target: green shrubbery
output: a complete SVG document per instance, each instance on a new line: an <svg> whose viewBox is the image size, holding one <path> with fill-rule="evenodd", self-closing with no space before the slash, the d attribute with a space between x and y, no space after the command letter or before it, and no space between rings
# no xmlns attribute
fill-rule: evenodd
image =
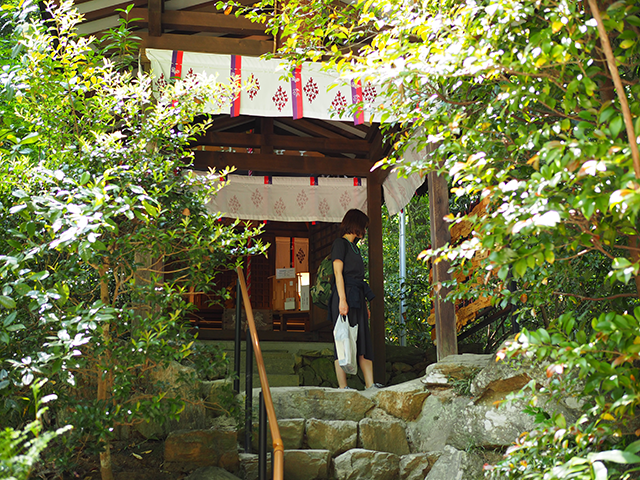
<svg viewBox="0 0 640 480"><path fill-rule="evenodd" d="M41 389L46 396L55 392L58 398L45 417L40 416L27 430L71 425L75 428L61 437L55 458L63 464L79 444L91 445L101 456L103 478L110 478L109 442L118 426L177 418L184 405L178 396L165 394L171 386L154 384L152 373L172 361L181 361L193 355L193 338L189 333L187 293L209 291L219 270L234 267L243 255L263 251L258 241L249 249L246 241L257 231L223 223L204 209L208 196L214 195L221 176L196 177L184 170L190 163L189 141L208 124L196 121L207 100L229 94L209 78L172 82L154 94L149 76L125 68L130 62L115 64L98 52L93 39L77 37L75 27L78 17L67 2L51 9L52 19L45 25L31 2L18 5L3 4L0 87L0 229L0 393L0 425L18 427L40 411L27 393L39 379L50 379ZM121 51L132 39L125 35L113 49Z"/></svg>

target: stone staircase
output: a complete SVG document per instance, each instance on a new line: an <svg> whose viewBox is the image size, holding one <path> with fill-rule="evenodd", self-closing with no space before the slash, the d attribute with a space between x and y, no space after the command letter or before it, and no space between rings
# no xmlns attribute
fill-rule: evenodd
<svg viewBox="0 0 640 480"><path fill-rule="evenodd" d="M427 368L425 377L385 388L366 391L344 390L322 387L276 387L272 389L274 407L285 449L285 480L479 480L483 478L483 464L494 464L522 432L533 428L533 418L522 411L524 404L508 404L503 408L496 407L509 393L517 390L533 379L542 384L548 380L544 372L523 367L516 369L505 363L495 361L493 355L453 355ZM164 469L175 473L176 480L190 474L185 480L258 480L258 455L240 449L244 435L230 418L219 417L205 428L170 431L165 441ZM569 421L578 418L568 401L561 403L545 402L546 411L561 411ZM255 415L253 452L257 451L257 415ZM257 412L259 389L254 389L252 401ZM268 465L268 479L272 468Z"/></svg>
<svg viewBox="0 0 640 480"><path fill-rule="evenodd" d="M285 480L358 479L423 479L436 457L427 453L411 453L406 430L406 421L416 418L428 393L418 381L408 386L368 391L342 390L315 387L275 388L272 392L276 414L285 450ZM246 480L256 480L258 476L258 455L245 453L240 455L240 477ZM257 449L257 430L254 436L254 448ZM253 399L257 403L257 390ZM272 443L268 433L268 446Z"/></svg>

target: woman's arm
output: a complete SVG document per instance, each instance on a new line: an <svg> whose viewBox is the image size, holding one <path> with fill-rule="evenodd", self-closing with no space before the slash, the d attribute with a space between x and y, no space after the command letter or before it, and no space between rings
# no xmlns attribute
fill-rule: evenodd
<svg viewBox="0 0 640 480"><path fill-rule="evenodd" d="M347 303L345 286L343 274L343 270L344 264L342 260L337 259L333 261L333 268L335 279L335 283L337 291L339 298L339 311L340 315L347 315L348 313L349 307Z"/></svg>

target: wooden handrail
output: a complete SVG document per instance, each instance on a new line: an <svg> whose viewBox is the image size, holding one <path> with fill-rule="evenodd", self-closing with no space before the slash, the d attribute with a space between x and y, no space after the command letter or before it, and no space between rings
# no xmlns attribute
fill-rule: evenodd
<svg viewBox="0 0 640 480"><path fill-rule="evenodd" d="M253 347L260 380L272 438L273 442L273 480L283 480L284 456L284 448L278 425L270 389L258 338L255 322L242 268L238 266L237 271L245 308L247 320L252 340ZM252 392L247 392L247 395L252 395Z"/></svg>

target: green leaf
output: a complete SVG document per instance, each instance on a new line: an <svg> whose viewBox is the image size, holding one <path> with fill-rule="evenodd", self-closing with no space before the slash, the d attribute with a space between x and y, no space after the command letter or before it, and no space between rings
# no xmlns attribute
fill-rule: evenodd
<svg viewBox="0 0 640 480"><path fill-rule="evenodd" d="M7 309L12 309L16 307L16 302L10 297L4 295L0 295L0 305Z"/></svg>
<svg viewBox="0 0 640 480"><path fill-rule="evenodd" d="M630 452L619 450L609 450L588 455L590 461L608 461L620 464L625 464L640 463L640 457Z"/></svg>
<svg viewBox="0 0 640 480"><path fill-rule="evenodd" d="M628 40L625 40L620 43L620 47L623 49L627 49L632 47L636 42L637 41L630 39L626 39Z"/></svg>
<svg viewBox="0 0 640 480"><path fill-rule="evenodd" d="M637 440L626 447L625 450L627 452L634 453L634 454L640 451L640 440Z"/></svg>
<svg viewBox="0 0 640 480"><path fill-rule="evenodd" d="M17 311L16 313L15 311L8 315L7 315L3 321L3 326L6 327L10 325L15 319L17 316Z"/></svg>
<svg viewBox="0 0 640 480"><path fill-rule="evenodd" d="M593 471L594 473L594 480L607 480L608 478L608 472L606 466L602 463L598 461L597 461L592 464Z"/></svg>
<svg viewBox="0 0 640 480"><path fill-rule="evenodd" d="M527 268L527 259L525 258L520 258L514 265L514 269L518 277L522 277L526 272Z"/></svg>
<svg viewBox="0 0 640 480"><path fill-rule="evenodd" d="M622 129L623 125L623 121L622 117L618 115L611 122L609 127L611 132L611 134L614 138L618 136L618 135Z"/></svg>
<svg viewBox="0 0 640 480"><path fill-rule="evenodd" d="M40 272L39 272L32 275L29 279L33 281L37 281L48 278L49 276L49 272L45 270Z"/></svg>

